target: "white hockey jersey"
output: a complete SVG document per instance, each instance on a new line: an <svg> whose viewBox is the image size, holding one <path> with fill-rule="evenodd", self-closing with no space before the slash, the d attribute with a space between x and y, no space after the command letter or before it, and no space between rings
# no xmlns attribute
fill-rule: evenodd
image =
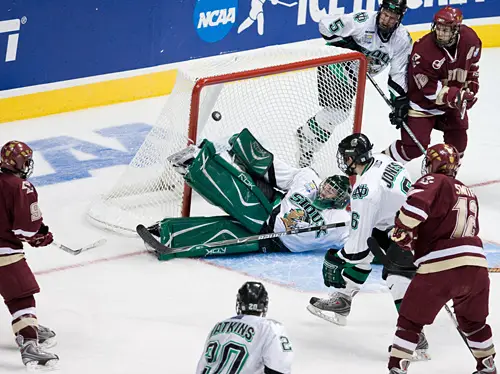
<svg viewBox="0 0 500 374"><path fill-rule="evenodd" d="M305 228L312 226L321 226L326 224L342 222L350 222L350 215L346 210L330 209L320 210L314 207L312 203L317 195L319 186L322 181L312 169L308 168L296 169L276 160L274 164L277 184L280 189L288 191L280 203L280 210L275 220L274 232L282 232L290 229ZM313 231L295 235L284 236L280 238L283 244L292 252L298 252L316 250L341 249L346 241L349 234L349 224L348 226L329 229L325 231Z"/></svg>
<svg viewBox="0 0 500 374"><path fill-rule="evenodd" d="M360 48L361 52L369 59L368 71L371 75L375 75L379 73L390 64L389 78L405 92L407 92L407 68L412 47L412 41L411 37L406 29L403 25L399 25L386 43L380 38L377 32L377 12L360 11L362 12L347 14L339 16L328 16L321 19L319 23L319 29L324 39L333 44L337 41L342 41L343 39L352 38ZM389 88L396 97L401 95L389 83Z"/></svg>
<svg viewBox="0 0 500 374"><path fill-rule="evenodd" d="M406 200L406 195L412 184L409 173L403 165L382 154L375 154L373 163L357 179L351 195L351 226L349 238L343 249L338 256L351 263L370 263L374 256L367 250L367 240L371 235L373 228L385 231L394 225L396 214ZM361 255L364 251L365 255Z"/></svg>
<svg viewBox="0 0 500 374"><path fill-rule="evenodd" d="M196 370L197 374L219 373L260 374L264 373L264 368L266 367L277 373L287 374L291 372L293 353L291 343L283 325L276 321L264 317L249 315L238 315L216 324L208 336Z"/></svg>

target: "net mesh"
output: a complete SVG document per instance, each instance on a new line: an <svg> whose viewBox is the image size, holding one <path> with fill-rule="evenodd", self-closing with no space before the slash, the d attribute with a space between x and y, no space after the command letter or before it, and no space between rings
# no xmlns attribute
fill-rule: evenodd
<svg viewBox="0 0 500 374"><path fill-rule="evenodd" d="M360 69L360 60L345 57L342 51L331 47L317 47L313 49L272 49L245 55L219 57L215 62L190 62L179 69L173 91L166 99L161 114L132 161L111 189L91 204L87 214L92 222L102 227L123 233L134 233L138 223L149 225L165 217L180 216L185 199L183 179L166 160L168 156L185 148L188 143L190 125L196 138L190 140L198 144L206 138L220 144L244 128L248 128L261 143L279 159L293 166L302 166L304 162L310 163L322 178L338 172L336 160L337 143L344 137L359 129L360 123L356 110L360 104L358 87L365 74ZM202 77L221 77L225 77L221 83L201 87L198 108L193 98L193 89ZM276 67L271 74L263 76L256 72L267 67ZM316 67L318 59L331 56L329 63ZM198 120L190 124L190 111L196 111ZM214 120L213 112L220 112L220 120Z"/></svg>

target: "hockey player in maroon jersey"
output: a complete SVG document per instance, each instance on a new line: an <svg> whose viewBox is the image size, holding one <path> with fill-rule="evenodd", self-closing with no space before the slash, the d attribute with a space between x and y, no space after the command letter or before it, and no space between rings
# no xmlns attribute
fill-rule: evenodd
<svg viewBox="0 0 500 374"><path fill-rule="evenodd" d="M422 177L412 186L405 202L396 216L396 224L390 238L402 248L414 252L414 263L417 268L417 273L410 283L400 307L396 333L391 350L388 368L391 374L405 374L423 326L432 324L437 314L449 300L453 300L453 304L459 327L464 334L468 345L477 362L475 374L497 374L494 362L495 352L490 325L486 324L489 300L489 276L482 242L478 235L479 230L478 213L478 201L473 191L455 178L460 164L460 156L455 147L447 144L437 144L427 149L422 166Z"/></svg>
<svg viewBox="0 0 500 374"><path fill-rule="evenodd" d="M52 234L43 222L42 215L38 205L38 195L36 189L27 179L33 171L32 149L23 142L11 141L2 146L0 154L0 293L12 316L12 327L20 350L23 363L29 367L44 367L53 366L59 360L57 355L45 351L41 348L50 346L54 344L55 333L51 330L38 324L37 320L34 295L40 291L38 284L25 258L23 248L23 242L27 242L30 246L35 247L47 246L53 241Z"/></svg>
<svg viewBox="0 0 500 374"><path fill-rule="evenodd" d="M408 96L410 103L407 122L408 126L425 149L429 145L432 128L444 132L444 142L455 146L463 157L467 144L468 115L467 110L471 109L477 101L479 70L479 62L481 55L481 41L474 31L467 26L462 24L462 14L459 9L444 7L436 13L433 20L432 31L414 43L408 70ZM404 163L420 156L421 152L403 127L401 133L401 139L393 143L385 152L395 160Z"/></svg>

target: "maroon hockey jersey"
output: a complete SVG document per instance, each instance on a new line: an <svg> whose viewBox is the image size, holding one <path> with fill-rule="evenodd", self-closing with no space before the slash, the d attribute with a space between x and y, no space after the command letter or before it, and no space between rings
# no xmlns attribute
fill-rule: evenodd
<svg viewBox="0 0 500 374"><path fill-rule="evenodd" d="M439 115L444 114L445 110L449 109L443 102L444 87L451 86L463 88L467 82L478 80L478 65L481 55L482 43L475 31L462 24L456 45L451 54L448 49L438 46L435 42L435 37L433 32L426 35L413 44L408 73L408 94L411 109L425 115ZM420 114L410 111L410 115L417 116Z"/></svg>
<svg viewBox="0 0 500 374"><path fill-rule="evenodd" d="M407 200L400 210L399 221L406 227L415 227L414 259L419 273L431 273L467 265L487 267L486 258L483 249L482 240L478 237L479 227L478 215L479 211L478 201L474 193L460 181L442 174L427 174L419 179L412 187L407 196Z"/></svg>
<svg viewBox="0 0 500 374"><path fill-rule="evenodd" d="M24 252L23 249L22 239L28 239L34 236L38 231L42 224L42 215L38 206L38 195L34 186L28 181L20 178L12 174L0 172L0 194L2 195L0 199L0 256Z"/></svg>

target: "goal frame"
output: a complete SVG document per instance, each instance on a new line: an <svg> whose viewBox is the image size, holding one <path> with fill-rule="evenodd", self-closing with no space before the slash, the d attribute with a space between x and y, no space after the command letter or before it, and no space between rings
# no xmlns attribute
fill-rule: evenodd
<svg viewBox="0 0 500 374"><path fill-rule="evenodd" d="M359 61L359 71L357 84L354 117L353 133L357 133L361 132L364 98L366 84L367 62L365 55L359 52L349 52L349 53L305 60L296 62L260 68L239 72L218 75L209 77L199 78L196 82L192 90L188 130L188 146L197 142L199 112L200 110L200 98L203 88L217 84L233 82L239 80L243 80L306 69L315 68L319 66L350 61ZM182 217L189 217L191 209L192 189L184 182L184 191L182 205Z"/></svg>

